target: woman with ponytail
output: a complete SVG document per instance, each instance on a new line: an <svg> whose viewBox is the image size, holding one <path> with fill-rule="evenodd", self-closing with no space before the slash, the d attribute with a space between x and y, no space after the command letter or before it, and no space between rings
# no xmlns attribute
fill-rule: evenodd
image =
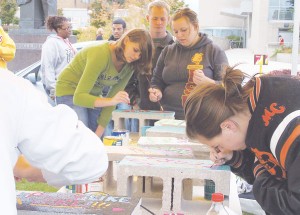
<svg viewBox="0 0 300 215"><path fill-rule="evenodd" d="M54 32L54 34L49 35L44 43L42 47L41 60L41 66L40 70L42 75L42 80L44 88L49 97L54 101L55 97L55 88L57 79L62 70L68 65L76 53L76 50L71 43L69 39L72 33L72 27L70 23L66 17L60 16L49 16L46 21L46 25L48 30Z"/></svg>
<svg viewBox="0 0 300 215"><path fill-rule="evenodd" d="M197 86L187 99L184 109L187 127L186 131L189 138L195 139L211 147L210 159L218 165L226 164L230 165L233 172L242 177L253 186L254 197L267 214L298 214L300 210L300 173L299 169L300 159L300 79L284 76L269 76L253 77L244 85L246 75L240 70L228 67L225 71L221 85L208 83Z"/></svg>

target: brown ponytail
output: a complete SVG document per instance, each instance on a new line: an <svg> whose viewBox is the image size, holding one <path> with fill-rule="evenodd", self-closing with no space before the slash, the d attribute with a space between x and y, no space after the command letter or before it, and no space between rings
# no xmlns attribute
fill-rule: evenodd
<svg viewBox="0 0 300 215"><path fill-rule="evenodd" d="M250 90L253 85L250 84L243 88L242 85L244 80L247 75L238 69L235 69L231 67L225 67L223 74L223 79L221 84L216 84L208 83L197 86L188 97L184 108L186 124L186 132L189 138L193 139L200 135L210 139L221 133L220 123L232 116L236 113L244 110L247 106L247 100Z"/></svg>

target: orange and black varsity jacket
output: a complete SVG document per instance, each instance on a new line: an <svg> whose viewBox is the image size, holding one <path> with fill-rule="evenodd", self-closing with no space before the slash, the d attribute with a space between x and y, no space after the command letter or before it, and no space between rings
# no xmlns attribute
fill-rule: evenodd
<svg viewBox="0 0 300 215"><path fill-rule="evenodd" d="M252 115L249 124L246 139L247 150L235 152L232 160L228 162L234 172L246 179L248 182L253 183L253 191L255 198L267 214L300 214L300 80L286 76L277 77L271 76L263 76L255 79L255 84L252 92L249 97L248 102L249 108Z"/></svg>

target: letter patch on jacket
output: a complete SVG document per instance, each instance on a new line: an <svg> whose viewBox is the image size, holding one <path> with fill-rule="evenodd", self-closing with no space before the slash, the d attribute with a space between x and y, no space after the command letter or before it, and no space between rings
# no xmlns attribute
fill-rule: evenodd
<svg viewBox="0 0 300 215"><path fill-rule="evenodd" d="M272 119L272 118L274 115L283 113L285 111L285 107L284 106L280 106L276 103L272 103L269 108L270 109L265 108L264 113L262 116L263 122L264 120L264 125L267 127Z"/></svg>

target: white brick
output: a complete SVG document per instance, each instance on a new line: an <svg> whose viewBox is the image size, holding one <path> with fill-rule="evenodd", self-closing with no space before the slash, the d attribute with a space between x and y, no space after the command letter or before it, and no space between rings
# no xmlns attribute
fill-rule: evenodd
<svg viewBox="0 0 300 215"><path fill-rule="evenodd" d="M139 157L127 156L119 163L118 172L118 183L117 187L118 195L131 195L132 183L131 176L139 176L160 177L163 181L163 186L162 206L161 211L169 211L171 208L171 198L172 178L174 178L173 207L173 212L182 212L181 208L182 200L182 181L185 179L212 179L215 183L215 191L223 193L225 196L230 194L230 185L233 175L230 170L229 166L223 166L219 167L215 166L211 169L212 162L207 160L180 159L172 158L146 157ZM229 199L229 206L232 200Z"/></svg>
<svg viewBox="0 0 300 215"><path fill-rule="evenodd" d="M183 138L187 138L186 132L185 131L185 127L167 126L154 126L152 127L147 129L146 132L146 136L165 137L172 137Z"/></svg>
<svg viewBox="0 0 300 215"><path fill-rule="evenodd" d="M167 119L162 119L154 123L154 126L173 126L186 127L186 123L185 120L168 119Z"/></svg>
<svg viewBox="0 0 300 215"><path fill-rule="evenodd" d="M144 156L161 157L184 158L190 158L188 159L194 158L193 152L191 148L187 147L175 147L169 146L165 147L159 146L152 146L144 147L132 146L105 146L106 151L108 155L109 165L104 182L104 192L114 192L114 188L116 187L117 182L114 178L114 173L113 175L115 165L115 161L121 161L124 157L129 155L132 156ZM140 194L143 185L138 180L138 187L137 189ZM147 192L148 196L157 196L156 192ZM152 188L147 186L147 190L150 190Z"/></svg>
<svg viewBox="0 0 300 215"><path fill-rule="evenodd" d="M210 151L208 146L201 143L196 142L192 142L187 139L188 138L169 137L158 137L150 136L146 136L144 137L140 137L138 141L138 146L158 146L163 147L167 146L172 147L188 147L192 149L194 151L200 151L205 152L209 154L209 150Z"/></svg>

